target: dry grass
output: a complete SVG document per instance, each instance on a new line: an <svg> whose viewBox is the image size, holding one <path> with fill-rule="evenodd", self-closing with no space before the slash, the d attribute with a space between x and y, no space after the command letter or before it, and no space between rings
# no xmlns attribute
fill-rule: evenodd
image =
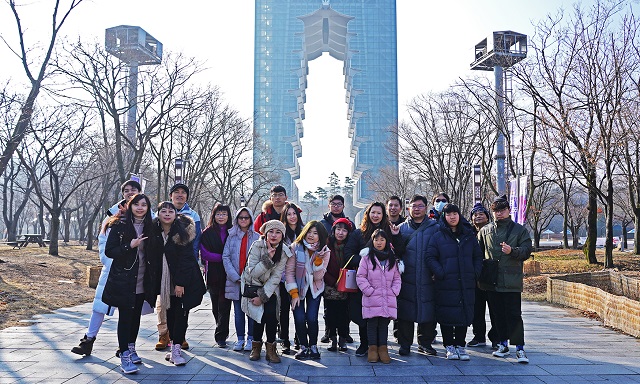
<svg viewBox="0 0 640 384"><path fill-rule="evenodd" d="M35 245L30 245L23 249L15 250L5 245L0 245L0 329L18 325L29 325L20 320L26 320L39 313L46 313L59 308L76 305L91 301L95 291L86 285L86 266L100 265L97 251L87 251L84 246L59 246L59 256L49 256L47 248L40 248Z"/></svg>
<svg viewBox="0 0 640 384"><path fill-rule="evenodd" d="M598 260L598 264L588 264L581 250L571 250L560 249L537 252L533 252L533 258L540 263L541 276L531 276L525 277L524 285L523 298L527 300L536 301L546 301L546 277L560 274L590 272L591 271L599 271L604 269L604 250L600 249L595 252ZM625 252L620 252L614 251L613 259L617 270L626 275L632 277L640 277L640 256Z"/></svg>

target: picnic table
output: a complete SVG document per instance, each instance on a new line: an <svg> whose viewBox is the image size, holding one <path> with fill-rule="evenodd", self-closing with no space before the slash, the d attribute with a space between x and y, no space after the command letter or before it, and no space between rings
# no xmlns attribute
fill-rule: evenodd
<svg viewBox="0 0 640 384"><path fill-rule="evenodd" d="M18 237L17 244L18 248L24 248L30 243L38 244L40 248L41 247L45 247L46 245L45 241L42 234L23 234Z"/></svg>

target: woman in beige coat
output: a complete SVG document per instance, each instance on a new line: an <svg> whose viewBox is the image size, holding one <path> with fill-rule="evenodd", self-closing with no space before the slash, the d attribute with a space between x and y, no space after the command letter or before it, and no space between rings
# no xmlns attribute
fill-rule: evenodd
<svg viewBox="0 0 640 384"><path fill-rule="evenodd" d="M253 337L254 339L250 356L250 360L259 360L262 346L262 338L266 327L266 360L273 363L280 363L280 359L277 354L275 341L278 321L279 295L279 284L288 258L292 255L290 250L283 243L285 228L284 224L277 220L270 220L262 225L260 232L265 234L251 245L246 266L241 276L242 300L241 304L243 312L254 320Z"/></svg>

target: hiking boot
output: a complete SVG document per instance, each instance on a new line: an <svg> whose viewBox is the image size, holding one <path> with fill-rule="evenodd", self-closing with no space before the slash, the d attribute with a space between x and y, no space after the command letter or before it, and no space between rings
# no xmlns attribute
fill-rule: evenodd
<svg viewBox="0 0 640 384"><path fill-rule="evenodd" d="M172 346L171 357L170 361L175 365L177 366L181 366L186 365L187 362L185 358L182 356L181 351L181 344L177 344Z"/></svg>
<svg viewBox="0 0 640 384"><path fill-rule="evenodd" d="M386 345L382 345L377 347L377 350L380 361L385 364L389 364L391 361L391 359L388 352L388 346Z"/></svg>
<svg viewBox="0 0 640 384"><path fill-rule="evenodd" d="M246 343L244 345L244 351L252 351L252 349L253 339L247 339Z"/></svg>
<svg viewBox="0 0 640 384"><path fill-rule="evenodd" d="M368 345L363 344L359 344L361 345L356 349L355 355L361 357L367 355L368 351Z"/></svg>
<svg viewBox="0 0 640 384"><path fill-rule="evenodd" d="M448 345L450 346L446 346L446 359L449 360L460 360L460 357L456 348L454 347L456 346Z"/></svg>
<svg viewBox="0 0 640 384"><path fill-rule="evenodd" d="M498 344L498 349L492 353L493 356L498 357L505 357L510 354L509 349L508 347L502 344Z"/></svg>
<svg viewBox="0 0 640 384"><path fill-rule="evenodd" d="M131 374L139 371L139 368L131 361L131 357L130 356L131 352L129 350L125 350L127 351L122 352L120 357L121 361L121 369L123 373L127 374Z"/></svg>
<svg viewBox="0 0 640 384"><path fill-rule="evenodd" d="M463 347L458 346L457 348L456 346L456 350L460 360L463 361L469 361L470 359L470 357L465 348Z"/></svg>
<svg viewBox="0 0 640 384"><path fill-rule="evenodd" d="M252 343L252 348L249 357L251 361L255 361L260 360L260 356L262 347L262 341L255 341L255 339Z"/></svg>
<svg viewBox="0 0 640 384"><path fill-rule="evenodd" d="M266 342L266 359L268 362L275 363L281 363L281 360L277 353L276 344L275 342L273 343Z"/></svg>
<svg viewBox="0 0 640 384"><path fill-rule="evenodd" d="M184 350L188 350L189 348L189 344L186 340L181 343L181 349Z"/></svg>
<svg viewBox="0 0 640 384"><path fill-rule="evenodd" d="M128 345L128 349L130 353L130 358L132 363L135 364L141 364L142 362L141 358L138 356L135 347L135 343L129 343Z"/></svg>
<svg viewBox="0 0 640 384"><path fill-rule="evenodd" d="M525 364L529 363L529 359L528 359L524 350L517 350L516 353L517 362L520 363Z"/></svg>
<svg viewBox="0 0 640 384"><path fill-rule="evenodd" d="M295 359L298 360L305 360L309 358L309 349L303 345L301 346L300 347L300 351L295 354Z"/></svg>
<svg viewBox="0 0 640 384"><path fill-rule="evenodd" d="M419 345L418 347L418 351L425 354L435 356L437 355L437 351L429 344L425 345Z"/></svg>
<svg viewBox="0 0 640 384"><path fill-rule="evenodd" d="M475 347L486 346L486 342L487 341L474 338L465 345L468 347Z"/></svg>
<svg viewBox="0 0 640 384"><path fill-rule="evenodd" d="M168 331L164 333L159 336L159 340L155 346L155 349L159 351L167 348L170 340Z"/></svg>
<svg viewBox="0 0 640 384"><path fill-rule="evenodd" d="M71 353L72 352L79 355L84 355L88 356L91 355L92 350L94 342L96 339L95 337L91 338L90 338L85 334L83 338L80 341L80 342L79 346L74 347L71 349Z"/></svg>
<svg viewBox="0 0 640 384"><path fill-rule="evenodd" d="M315 360L317 360L321 358L320 352L318 350L317 345L312 345L309 350L309 358Z"/></svg>

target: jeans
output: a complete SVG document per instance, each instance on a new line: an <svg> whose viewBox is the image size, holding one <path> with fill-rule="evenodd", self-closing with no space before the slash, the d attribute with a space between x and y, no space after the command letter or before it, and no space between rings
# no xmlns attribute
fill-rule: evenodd
<svg viewBox="0 0 640 384"><path fill-rule="evenodd" d="M170 308L166 312L167 323L170 339L175 345L182 344L185 339L186 332L188 325L188 321L189 311L185 309L184 310L182 297L172 296L170 298Z"/></svg>
<svg viewBox="0 0 640 384"><path fill-rule="evenodd" d="M117 329L117 333L119 348L120 351L124 351L128 350L128 344L136 342L137 337L140 326L141 313L144 300L144 293L136 294L134 308L118 308L119 314Z"/></svg>
<svg viewBox="0 0 640 384"><path fill-rule="evenodd" d="M253 337L254 341L261 342L266 327L266 341L269 343L274 343L276 339L277 323L278 323L277 314L278 310L277 305L277 297L275 294L264 304L264 312L260 323L254 321L253 330Z"/></svg>
<svg viewBox="0 0 640 384"><path fill-rule="evenodd" d="M234 312L234 319L237 336L238 340L245 340L245 319L247 319L248 325L248 329L247 333L249 341L253 339L253 335L254 321L243 312L241 308L241 300L233 300Z"/></svg>
<svg viewBox="0 0 640 384"><path fill-rule="evenodd" d="M307 292L306 296L293 311L296 333L296 334L301 345L308 347L311 345L317 345L317 341L319 329L318 319L321 295L314 299L309 288Z"/></svg>
<svg viewBox="0 0 640 384"><path fill-rule="evenodd" d="M392 319L380 317L376 317L367 319L367 331L368 335L369 345L374 346L380 346L387 345L388 339L388 327L391 320Z"/></svg>
<svg viewBox="0 0 640 384"><path fill-rule="evenodd" d="M446 326L441 324L440 328L442 332L443 344L445 346L452 346L463 347L467 344L465 342L465 338L467 331L467 326Z"/></svg>
<svg viewBox="0 0 640 384"><path fill-rule="evenodd" d="M490 308L493 308L495 320L494 321L498 336L500 342L509 340L511 345L524 345L524 328L521 310L521 292L500 292L488 291L488 295Z"/></svg>

